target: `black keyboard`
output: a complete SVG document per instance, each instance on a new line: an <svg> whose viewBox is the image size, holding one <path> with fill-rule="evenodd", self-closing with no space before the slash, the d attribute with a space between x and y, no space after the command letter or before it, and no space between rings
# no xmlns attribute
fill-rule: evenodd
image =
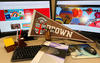
<svg viewBox="0 0 100 63"><path fill-rule="evenodd" d="M14 52L11 60L12 62L25 60L29 60L33 59L38 52L41 48L43 46L39 45L35 45L37 46L31 46L21 47L17 47Z"/></svg>

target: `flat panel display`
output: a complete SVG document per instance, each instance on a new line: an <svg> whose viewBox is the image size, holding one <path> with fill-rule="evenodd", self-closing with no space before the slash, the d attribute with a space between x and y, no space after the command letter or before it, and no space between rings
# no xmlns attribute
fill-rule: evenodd
<svg viewBox="0 0 100 63"><path fill-rule="evenodd" d="M55 21L60 22L58 23L64 24L64 25L69 27L70 28L74 30L84 31L89 32L100 33L100 1L78 1L80 0L76 1L70 1L66 0L62 1L63 0L58 0L56 6L56 12L55 17L56 15L55 20Z"/></svg>
<svg viewBox="0 0 100 63"><path fill-rule="evenodd" d="M3 33L14 32L21 29L24 30L29 30L30 25L31 21L32 17L31 19L34 10L36 10L41 13L45 15L50 18L51 18L50 10L51 12L50 7L50 0L44 0L40 1L38 0L34 0L32 1L0 1L0 27L1 35Z"/></svg>

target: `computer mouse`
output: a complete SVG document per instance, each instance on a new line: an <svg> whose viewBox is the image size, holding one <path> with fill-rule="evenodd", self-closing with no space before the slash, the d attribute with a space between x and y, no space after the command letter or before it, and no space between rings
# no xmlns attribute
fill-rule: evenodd
<svg viewBox="0 0 100 63"><path fill-rule="evenodd" d="M83 49L87 52L93 55L96 55L97 54L96 50L92 47L84 47Z"/></svg>

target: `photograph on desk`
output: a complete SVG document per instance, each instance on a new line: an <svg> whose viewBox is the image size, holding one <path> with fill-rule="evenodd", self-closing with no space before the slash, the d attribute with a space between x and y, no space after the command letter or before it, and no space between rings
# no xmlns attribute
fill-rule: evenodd
<svg viewBox="0 0 100 63"><path fill-rule="evenodd" d="M38 36L45 35L46 30L49 29L51 34L51 37L58 38L58 37L61 38L69 39L74 40L83 41L90 42L94 42L92 40L74 31L66 26L63 25L58 23L55 21L49 18L35 10L34 11L31 22L30 28L28 34L28 36Z"/></svg>
<svg viewBox="0 0 100 63"><path fill-rule="evenodd" d="M72 58L76 59L81 58L100 58L100 54L92 47L88 44L77 44L75 45L70 45L69 48L70 52L71 50L71 54Z"/></svg>
<svg viewBox="0 0 100 63"><path fill-rule="evenodd" d="M50 42L46 41L44 45L48 46L49 47L45 47L37 53L37 54L33 59L31 63L64 63L64 61L66 57L67 55L68 57L68 45L58 44L59 43ZM47 44L48 44L49 45L47 45Z"/></svg>

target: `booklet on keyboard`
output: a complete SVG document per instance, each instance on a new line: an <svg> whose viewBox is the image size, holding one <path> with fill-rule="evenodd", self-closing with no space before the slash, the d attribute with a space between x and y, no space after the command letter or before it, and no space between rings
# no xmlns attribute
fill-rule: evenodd
<svg viewBox="0 0 100 63"><path fill-rule="evenodd" d="M64 63L64 60L67 55L68 47L65 49L58 49L60 48L50 47L43 47L37 54L33 59L31 63ZM59 43L59 45L55 43L55 46L57 47L60 45ZM66 46L67 46L67 45L66 44ZM57 45L58 45L58 46L57 46Z"/></svg>

